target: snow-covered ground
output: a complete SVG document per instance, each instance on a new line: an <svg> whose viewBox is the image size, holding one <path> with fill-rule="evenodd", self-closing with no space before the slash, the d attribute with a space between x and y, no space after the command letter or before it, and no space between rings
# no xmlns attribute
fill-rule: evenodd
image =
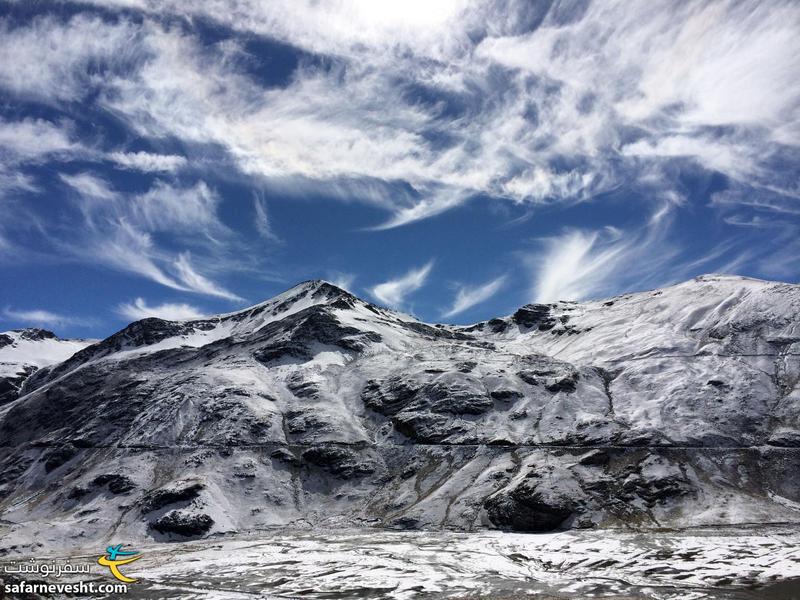
<svg viewBox="0 0 800 600"><path fill-rule="evenodd" d="M12 376L22 373L25 367L33 366L37 369L64 361L78 351L95 342L97 340L69 339L61 339L44 330L32 329L5 331L0 334L0 377Z"/></svg>
<svg viewBox="0 0 800 600"><path fill-rule="evenodd" d="M144 557L126 570L127 575L139 578L125 598L237 599L242 598L373 598L402 599L427 598L627 598L698 600L706 598L771 599L800 597L800 529L758 528L635 533L620 531L578 531L544 534L421 532L394 532L382 530L278 530L257 535L138 547ZM91 575L98 583L108 578L96 564ZM97 560L91 551L77 562Z"/></svg>

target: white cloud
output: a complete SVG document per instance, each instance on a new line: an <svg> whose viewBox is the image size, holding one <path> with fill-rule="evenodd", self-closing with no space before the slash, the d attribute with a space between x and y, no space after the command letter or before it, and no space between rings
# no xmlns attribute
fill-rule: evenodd
<svg viewBox="0 0 800 600"><path fill-rule="evenodd" d="M266 240L278 244L281 240L273 230L270 217L267 209L266 200L262 196L256 195L254 198L255 221L256 229L261 237Z"/></svg>
<svg viewBox="0 0 800 600"><path fill-rule="evenodd" d="M10 308L5 308L3 314L6 320L10 320L19 321L28 324L42 325L47 326L86 325L87 321L83 319L61 315L47 310L39 309L18 310Z"/></svg>
<svg viewBox="0 0 800 600"><path fill-rule="evenodd" d="M23 173L16 172L4 165L0 165L0 198L8 196L13 192L34 192L39 191L38 187L34 182L33 178Z"/></svg>
<svg viewBox="0 0 800 600"><path fill-rule="evenodd" d="M159 245L153 236L163 232L171 234L173 239L204 251L204 262L214 270L225 250L219 242L232 234L216 214L219 196L202 181L190 187L177 187L157 180L148 191L140 194L125 194L113 189L107 181L93 174L84 172L73 175L61 174L61 179L77 193L75 204L81 215L82 223L68 225L48 236L64 251L84 261L138 274L169 288L239 301L243 300L196 270L188 251L175 253Z"/></svg>
<svg viewBox="0 0 800 600"><path fill-rule="evenodd" d="M729 210L744 207L760 210L770 213L774 216L783 216L791 219L800 214L800 192L796 194L778 192L760 187L753 189L743 186L733 186L726 190L712 194L711 199L711 205L723 210Z"/></svg>
<svg viewBox="0 0 800 600"><path fill-rule="evenodd" d="M733 223L763 223L748 212L731 218L732 207L777 213L788 221L798 212L796 176L776 177L776 169L786 169L786 148L800 146L800 36L796 35L800 9L795 2L772 0L759 4L736 2L606 2L536 5L526 1L410 2L399 8L367 1L279 0L275 2L203 0L189 4L175 0L116 0L116 5L143 11L145 16L58 16L0 22L0 88L11 98L72 107L91 98L91 110L108 111L138 135L224 149L232 163L266 190L275 185L299 195L313 187L342 201L365 201L390 213L376 229L396 227L438 215L480 195L518 204L573 203L628 184L646 193L675 188L678 170L668 166L693 162L735 179L734 189L714 195L711 205ZM81 173L61 177L78 194L86 228L82 240L66 226L50 234L65 254L141 275L174 289L234 299L239 296L214 281L253 252L235 252L235 235L219 220L217 192L201 182L191 186L157 181L144 194L121 193L101 178ZM167 177L190 166L187 158L166 153L90 151L80 145L71 121L0 121L0 158L13 167L0 171L0 196L36 190L34 178L12 168L18 163L76 155L115 162L121 167ZM569 231L543 245L554 263L587 271L579 280L536 265L541 297L595 295L608 283L626 280L622 265L638 256L635 247L655 229L645 225L642 231ZM207 43L190 24L195 15L323 55L324 67L303 58L286 86L263 84L245 66L254 59L236 35L222 43ZM254 201L256 231L266 240L277 241L264 200ZM12 257L16 237L9 222L0 225L0 248ZM163 14L189 16L180 26Z"/></svg>
<svg viewBox="0 0 800 600"><path fill-rule="evenodd" d="M335 286L345 290L346 291L350 291L356 278L356 277L353 273L336 272L331 274L326 280Z"/></svg>
<svg viewBox="0 0 800 600"><path fill-rule="evenodd" d="M78 14L70 19L66 27L55 17L40 17L27 21L23 27L13 27L11 20L0 20L0 87L22 97L31 97L41 102L76 101L102 85L104 75L121 67L129 67L141 58L142 47L137 41L139 28L123 18L114 23Z"/></svg>
<svg viewBox="0 0 800 600"><path fill-rule="evenodd" d="M459 286L451 307L441 315L444 318L449 318L465 311L487 300L496 294L502 287L505 284L506 276L501 276L483 284L475 287Z"/></svg>
<svg viewBox="0 0 800 600"><path fill-rule="evenodd" d="M667 199L639 228L623 229L609 227L590 230L568 229L559 235L541 240L541 251L522 256L532 274L531 301L544 303L565 300L593 299L616 294L621 290L639 290L665 286L704 273L719 273L738 274L748 269L749 273L771 277L790 277L800 264L798 257L797 225L775 220L732 221L734 225L748 225L751 229L768 227L772 229L770 242L753 243L754 238L731 236L715 243L698 257L673 240L673 225L680 202L678 198Z"/></svg>
<svg viewBox="0 0 800 600"><path fill-rule="evenodd" d="M371 229L376 230L390 229L435 216L444 212L464 202L468 195L461 191L449 189L447 190L439 190L424 194L422 199L407 206L396 206L393 210L393 215L385 222Z"/></svg>
<svg viewBox="0 0 800 600"><path fill-rule="evenodd" d="M328 58L324 69L304 60L286 87L264 86L242 68L248 52L236 39L209 46L186 28L164 26L154 18L104 20L77 15L65 23L42 17L20 27L3 26L0 58L0 85L17 93L53 102L79 99L90 90L97 93L97 106L112 112L142 135L224 147L244 173L272 180L311 180L350 189L335 196L379 203L392 213L384 227L399 226L444 212L479 194L521 203L574 202L640 179L640 173L660 173L660 180L648 183L656 189L669 187L669 176L655 166L682 156L735 178L749 177L762 185L772 178L770 158L800 143L800 36L796 35L799 11L797 3L779 0L757 4L728 1L675 3L615 1L551 5L542 9L526 1L406 3L399 10L377 2L291 0L263 3L252 0L186 2L139 0L116 0L116 4L154 15L175 14L209 18L237 30L277 39ZM122 154L118 161L150 170L177 168L179 160ZM373 181L403 184L415 193L376 196Z"/></svg>
<svg viewBox="0 0 800 600"><path fill-rule="evenodd" d="M189 253L185 252L180 254L174 265L180 280L184 285L186 290L236 301L243 301L243 298L223 288L198 272L193 267Z"/></svg>
<svg viewBox="0 0 800 600"><path fill-rule="evenodd" d="M89 173L79 173L74 175L62 174L59 175L62 181L71 187L80 195L88 199L97 199L105 201L110 201L120 197L117 193L105 179Z"/></svg>
<svg viewBox="0 0 800 600"><path fill-rule="evenodd" d="M663 284L666 277L665 268L668 272L678 252L666 239L673 211L669 204L664 204L639 231L625 231L612 227L589 231L581 230L569 230L557 236L543 240L542 252L527 257L528 264L534 274L534 283L531 296L534 301L542 303L564 300L579 300L598 297L615 292L620 289L641 289L653 281Z"/></svg>
<svg viewBox="0 0 800 600"><path fill-rule="evenodd" d="M707 168L725 173L732 177L743 180L758 173L757 158L753 153L753 149L710 140L701 135L691 136L683 135L666 136L656 140L642 140L623 146L621 150L623 155L642 157L685 157L692 158Z"/></svg>
<svg viewBox="0 0 800 600"><path fill-rule="evenodd" d="M84 244L69 242L64 242L65 250L75 253L84 260L97 262L124 271L135 273L167 287L182 291L190 291L187 287L181 284L168 274L160 264L163 260L153 242L150 234L137 229L125 221L121 221L112 224L108 231L98 233L90 229L88 233L93 237L86 239Z"/></svg>
<svg viewBox="0 0 800 600"><path fill-rule="evenodd" d="M202 181L187 187L179 187L157 180L147 192L133 196L122 210L126 218L131 220L147 231L168 231L182 235L198 233L213 239L227 235L228 231L218 218L217 211L220 199L217 193Z"/></svg>
<svg viewBox="0 0 800 600"><path fill-rule="evenodd" d="M460 30L459 18L469 3L465 0L440 0L433 4L424 0L409 0L400 6L385 2L373 2L369 0L337 0L320 4L314 0L277 0L267 5L256 0L240 0L233 2L210 0L195 2L189 5L176 0L105 0L99 4L138 9L153 13L171 12L184 15L188 12L195 15L208 17L236 29L275 37L314 52L338 55L357 53L366 47L381 50L403 44L428 54L436 52L436 48L458 44L452 37L464 34L452 32L454 24Z"/></svg>
<svg viewBox="0 0 800 600"><path fill-rule="evenodd" d="M169 155L157 154L140 151L133 153L114 152L109 154L108 158L125 168L146 172L173 172L187 165L188 161L185 157L177 155Z"/></svg>
<svg viewBox="0 0 800 600"><path fill-rule="evenodd" d="M425 283L433 267L433 260L416 269L412 269L401 277L384 282L373 287L371 293L377 300L389 306L398 308L403 306L405 301L408 296L422 287Z"/></svg>
<svg viewBox="0 0 800 600"><path fill-rule="evenodd" d="M546 244L545 256L541 258L541 268L537 279L535 301L540 302L547 302L559 300L579 300L590 296L597 290L609 284L608 278L621 263L627 244L620 242L618 236L609 230L610 240L603 240L599 231L573 231L551 239ZM606 247L598 252L598 247L601 241L606 241Z"/></svg>
<svg viewBox="0 0 800 600"><path fill-rule="evenodd" d="M119 305L117 312L122 316L133 321L151 317L174 321L179 320L198 319L202 317L203 313L196 307L192 305L184 303L166 303L155 305L148 305L144 299L140 297L129 303L124 303Z"/></svg>
<svg viewBox="0 0 800 600"><path fill-rule="evenodd" d="M67 123L56 124L43 119L26 118L19 121L9 121L0 119L0 157L15 161L38 159L45 156L75 150L77 146L71 139L71 126Z"/></svg>

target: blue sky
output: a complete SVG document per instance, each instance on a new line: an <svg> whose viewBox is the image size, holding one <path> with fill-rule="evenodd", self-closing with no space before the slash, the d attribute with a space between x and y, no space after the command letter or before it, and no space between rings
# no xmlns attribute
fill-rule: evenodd
<svg viewBox="0 0 800 600"><path fill-rule="evenodd" d="M525 302L592 298L674 283L703 273L720 272L797 282L800 264L800 6L795 2L536 2L507 0L382 2L350 0L226 0L99 0L95 2L1 2L0 10L0 330L38 324L68 336L104 337L136 318L182 318L230 311L259 302L305 279L326 278L367 299L413 313L428 321L466 323L508 313Z"/></svg>

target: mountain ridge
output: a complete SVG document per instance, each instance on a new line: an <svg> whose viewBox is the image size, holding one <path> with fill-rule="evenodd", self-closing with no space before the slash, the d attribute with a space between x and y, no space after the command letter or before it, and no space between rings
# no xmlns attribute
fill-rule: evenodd
<svg viewBox="0 0 800 600"><path fill-rule="evenodd" d="M323 281L304 282L271 299L234 313L178 322L148 319L134 323L63 362L40 369L27 380L20 398L0 407L0 527L11 541L31 529L61 545L74 535L104 538L123 534L132 539L180 539L264 527L337 522L407 528L547 530L568 527L673 527L744 522L800 522L800 483L790 474L800 466L800 285L708 276L666 288L593 301L525 305L510 315L465 326L429 324L374 305ZM97 523L98 514L115 526Z"/></svg>

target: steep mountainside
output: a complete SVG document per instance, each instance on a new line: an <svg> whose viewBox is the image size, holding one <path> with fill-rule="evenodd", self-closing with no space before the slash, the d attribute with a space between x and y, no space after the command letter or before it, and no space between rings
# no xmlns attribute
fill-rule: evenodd
<svg viewBox="0 0 800 600"><path fill-rule="evenodd" d="M707 276L669 288L593 302L526 305L510 316L466 327L432 325L369 304L323 281L307 282L250 309L197 321L143 320L26 379L19 399L0 407L0 544L22 548L23 539L76 544L116 537L174 539L275 525L368 524L397 527L498 528L537 532L561 527L652 527L753 522L800 522L800 388L800 286L733 277Z"/></svg>
<svg viewBox="0 0 800 600"><path fill-rule="evenodd" d="M94 340L59 339L54 333L42 329L31 328L0 333L0 405L16 399L23 382L39 368L64 361L78 351L94 342Z"/></svg>

